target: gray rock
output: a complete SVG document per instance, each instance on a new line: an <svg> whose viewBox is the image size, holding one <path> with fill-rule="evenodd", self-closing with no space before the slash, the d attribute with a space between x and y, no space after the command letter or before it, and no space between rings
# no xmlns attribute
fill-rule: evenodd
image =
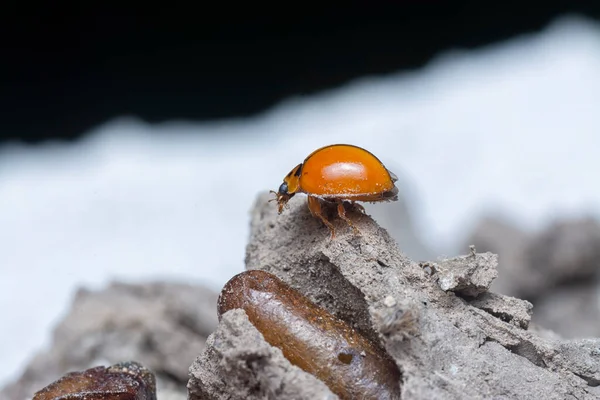
<svg viewBox="0 0 600 400"><path fill-rule="evenodd" d="M479 224L469 238L469 243L474 243L480 250L496 252L500 255L500 278L491 288L506 294L523 297L534 300L557 287L583 281L594 282L600 278L600 223L592 218L586 218L558 221L536 234L527 234L505 222L486 217Z"/></svg>
<svg viewBox="0 0 600 400"><path fill-rule="evenodd" d="M560 344L559 353L563 359L563 363L568 366L570 371L588 382L588 385L595 387L600 386L600 363L597 361L600 356L600 339L583 339L579 340L569 341Z"/></svg>
<svg viewBox="0 0 600 400"><path fill-rule="evenodd" d="M445 291L452 291L467 296L474 297L488 290L492 282L497 276L497 272L498 258L496 254L490 253L476 254L474 246L471 246L471 254L448 259L444 259L436 263L430 262L426 264L433 269L433 275L437 281L441 289Z"/></svg>
<svg viewBox="0 0 600 400"><path fill-rule="evenodd" d="M521 296L523 292L522 287L534 287L539 277L524 273L525 263L526 263L524 251L532 236L505 220L492 217L485 217L479 221L465 243L465 247L472 243L479 251L497 253L499 257L498 271L499 275L491 285L491 290L500 293L511 296Z"/></svg>
<svg viewBox="0 0 600 400"><path fill-rule="evenodd" d="M469 238L469 242L474 243L479 250L499 252L499 277L491 284L491 290L527 299L533 303L536 311L532 319L537 325L548 328L565 337L571 338L600 337L600 223L593 218L581 218L569 220L557 221L538 233L525 233L507 222L492 218L483 218Z"/></svg>
<svg viewBox="0 0 600 400"><path fill-rule="evenodd" d="M335 315L354 325L375 340L379 340L403 372L402 387L404 399L562 399L566 398L595 399L600 396L600 387L595 386L596 367L600 362L600 355L590 351L584 354L564 347L565 342L538 335L523 328L523 324L503 321L502 314L495 315L474 306L451 291L442 290L435 275L430 273L402 253L393 239L368 216L349 212L362 234L357 236L338 219L333 222L338 228L336 240L329 240L329 231L308 213L304 197L297 196L290 201L288 210L279 216L265 194L259 198L252 214L251 237L247 249L246 261L248 269L262 269L274 274ZM453 261L456 267L471 271L470 276L477 276L479 265L486 265L485 278L470 279L479 292L489 285L494 257L481 255L486 261L471 254ZM504 301L501 308L494 299L492 309L502 309L504 313L525 320L523 302ZM410 327L411 334L388 334L391 325L400 330Z"/></svg>
<svg viewBox="0 0 600 400"><path fill-rule="evenodd" d="M499 318L504 321L520 327L524 329L528 328L532 315L533 306L530 302L512 297L490 292L487 292L482 294L475 299L469 302L473 306L483 310Z"/></svg>
<svg viewBox="0 0 600 400"><path fill-rule="evenodd" d="M600 337L600 282L590 282L560 287L546 293L536 301L535 310L533 321L567 338Z"/></svg>
<svg viewBox="0 0 600 400"><path fill-rule="evenodd" d="M539 276L544 276L542 288L553 287L562 284L567 284L574 281L595 280L600 276L600 224L592 218L559 221L553 224L531 241L525 251L526 264L531 271ZM540 289L536 287L532 290Z"/></svg>
<svg viewBox="0 0 600 400"><path fill-rule="evenodd" d="M190 368L190 379L188 384L189 400L220 399L240 400L253 399L299 399L314 400L318 399L329 400L337 399L321 381L291 364L283 355L280 350L268 344L260 333L249 321L244 310L235 309L224 313L217 331L208 338L207 347L203 354L197 358Z"/></svg>
<svg viewBox="0 0 600 400"><path fill-rule="evenodd" d="M188 368L198 353L204 349L206 337L217 327L216 303L218 295L207 288L183 284L159 282L136 285L114 283L103 290L96 292L83 289L78 291L70 311L55 329L51 346L48 350L40 353L31 361L20 379L0 392L0 397L15 400L31 399L33 393L71 371L77 371L99 366L106 366L126 360L136 360L156 374L158 391L170 389L184 390L188 377Z"/></svg>

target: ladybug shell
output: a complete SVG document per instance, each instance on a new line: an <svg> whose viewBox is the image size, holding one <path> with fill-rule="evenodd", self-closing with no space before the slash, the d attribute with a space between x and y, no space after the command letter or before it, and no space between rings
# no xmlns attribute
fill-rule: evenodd
<svg viewBox="0 0 600 400"><path fill-rule="evenodd" d="M325 146L313 152L306 158L299 172L299 190L310 195L326 198L346 198L351 200L366 201L392 200L398 191L394 184L397 179L395 175L388 170L376 156L366 150L356 146L343 144Z"/></svg>

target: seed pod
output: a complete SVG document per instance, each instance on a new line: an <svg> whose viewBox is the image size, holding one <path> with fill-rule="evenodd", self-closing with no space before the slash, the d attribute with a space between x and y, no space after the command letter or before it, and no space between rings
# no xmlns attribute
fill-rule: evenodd
<svg viewBox="0 0 600 400"><path fill-rule="evenodd" d="M272 274L259 270L252 270L235 275L224 287L218 300L218 312L219 316L232 309L244 309L250 321L262 334L267 342L280 349L286 358L293 364L323 381L333 392L343 399L400 399L400 374L398 368L385 352L346 323L310 301L307 297L289 286Z"/></svg>
<svg viewBox="0 0 600 400"><path fill-rule="evenodd" d="M83 371L69 373L36 393L33 400L156 400L156 386L154 374L137 362L127 362L114 365L108 368L100 366Z"/></svg>

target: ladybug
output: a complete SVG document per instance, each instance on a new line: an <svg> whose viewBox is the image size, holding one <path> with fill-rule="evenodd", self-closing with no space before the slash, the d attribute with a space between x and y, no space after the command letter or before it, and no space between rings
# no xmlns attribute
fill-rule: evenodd
<svg viewBox="0 0 600 400"><path fill-rule="evenodd" d="M347 144L335 144L323 147L313 152L300 164L295 167L287 174L277 192L270 191L276 195L279 215L281 214L287 202L297 193L305 193L308 197L308 207L312 215L320 219L331 231L331 238L335 238L335 230L333 225L323 214L322 207L326 204L337 204L337 214L344 219L357 234L358 230L347 216L344 201L349 202L364 213L364 208L354 202L369 202L394 201L398 200L398 188L394 185L398 179L395 174L388 170L378 158L368 151L360 147Z"/></svg>

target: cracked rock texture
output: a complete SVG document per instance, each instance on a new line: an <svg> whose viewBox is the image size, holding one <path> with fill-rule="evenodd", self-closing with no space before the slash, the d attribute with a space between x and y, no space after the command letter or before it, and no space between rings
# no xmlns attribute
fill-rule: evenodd
<svg viewBox="0 0 600 400"><path fill-rule="evenodd" d="M471 305L483 310L499 318L504 321L527 330L531 319L533 306L530 302L512 297L491 292L487 292L482 294L470 302Z"/></svg>
<svg viewBox="0 0 600 400"><path fill-rule="evenodd" d="M69 372L118 363L125 360L134 360L141 363L155 374L157 381L158 399L186 399L185 386L188 380L188 368L197 354L204 349L207 336L217 328L216 305L218 294L204 287L175 283L160 282L156 283L136 284L114 283L100 291L79 290L68 314L55 329L51 346L48 350L40 353L32 360L19 380L9 385L0 392L0 399L21 400L31 399L34 393Z"/></svg>
<svg viewBox="0 0 600 400"><path fill-rule="evenodd" d="M478 250L489 251L499 254L498 279L492 284L492 290L508 295L525 299L533 303L535 310L531 322L553 330L562 336L568 338L600 337L600 223L593 218L582 218L558 220L538 232L525 232L506 221L491 217L482 219L470 236L468 244L474 244Z"/></svg>
<svg viewBox="0 0 600 400"><path fill-rule="evenodd" d="M475 297L489 289L491 283L497 276L497 255L491 253L477 254L474 247L471 247L471 253L467 256L461 256L449 259L444 259L436 263L426 263L432 270L433 274L442 290L455 292L465 296Z"/></svg>
<svg viewBox="0 0 600 400"><path fill-rule="evenodd" d="M600 399L599 373L600 359L600 339L562 341L550 333L540 335L538 330L528 330L531 304L517 298L486 292L495 274L495 255L472 253L445 262L415 263L401 252L402 243L398 244L368 216L354 211L349 212L362 234L357 236L339 219L333 220L338 232L335 240L330 240L328 230L309 214L304 196L293 197L283 215L278 215L267 194L260 196L252 212L251 235L247 248L246 269L262 269L274 274L338 317L344 319L370 338L379 341L400 367L403 399ZM273 369L270 375L241 364L238 354L246 348L265 348L264 354L270 354L260 337L250 330L243 340L231 326L235 321L225 320L208 342L207 350L196 360L191 375L212 377L212 383L202 385L204 399L309 398L309 386L294 395L269 396L268 389L289 378L286 368ZM243 383L246 378L263 389L257 392L231 392L222 387L230 381ZM449 274L461 279L449 279L450 284L440 284L440 279ZM198 380L191 379L190 390L200 390ZM259 375L248 375L248 368ZM437 263L443 268L430 268Z"/></svg>

